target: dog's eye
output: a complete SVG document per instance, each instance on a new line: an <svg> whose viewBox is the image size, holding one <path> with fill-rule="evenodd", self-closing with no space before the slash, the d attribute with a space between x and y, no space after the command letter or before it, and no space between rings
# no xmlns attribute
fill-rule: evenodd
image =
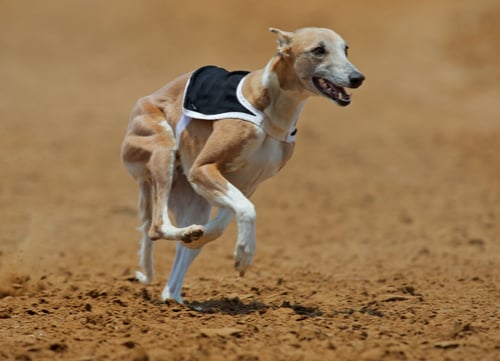
<svg viewBox="0 0 500 361"><path fill-rule="evenodd" d="M345 54L347 58L348 55L348 51L349 47L347 46L346 45L344 51L345 49Z"/></svg>
<svg viewBox="0 0 500 361"><path fill-rule="evenodd" d="M317 56L324 56L326 53L325 47L323 46L319 46L315 48L310 52L314 55Z"/></svg>

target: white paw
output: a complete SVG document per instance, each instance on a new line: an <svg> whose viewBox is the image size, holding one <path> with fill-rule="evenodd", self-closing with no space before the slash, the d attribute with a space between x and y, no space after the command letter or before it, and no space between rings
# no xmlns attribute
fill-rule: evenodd
<svg viewBox="0 0 500 361"><path fill-rule="evenodd" d="M135 276L138 281L144 284L148 284L152 281L152 277L149 277L147 276L143 273L139 271L136 271Z"/></svg>
<svg viewBox="0 0 500 361"><path fill-rule="evenodd" d="M184 304L182 297L180 294L176 295L170 293L167 287L162 291L161 298L162 302L167 302L170 300L172 300L182 305Z"/></svg>
<svg viewBox="0 0 500 361"><path fill-rule="evenodd" d="M235 249L234 253L235 269L240 272L240 276L244 276L245 272L250 266L252 263L255 251L255 242L246 242L244 243L237 243Z"/></svg>

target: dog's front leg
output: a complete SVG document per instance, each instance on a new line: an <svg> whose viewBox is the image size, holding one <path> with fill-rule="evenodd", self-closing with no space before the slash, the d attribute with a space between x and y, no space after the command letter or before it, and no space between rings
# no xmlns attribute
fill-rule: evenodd
<svg viewBox="0 0 500 361"><path fill-rule="evenodd" d="M222 208L230 209L234 214L237 222L238 234L234 252L235 268L243 275L252 262L255 250L255 221L256 215L255 208L248 198L239 190L233 185L225 179L218 169L216 164L205 164L205 165L193 167L189 174L189 180L192 185L194 190L206 199L213 205Z"/></svg>

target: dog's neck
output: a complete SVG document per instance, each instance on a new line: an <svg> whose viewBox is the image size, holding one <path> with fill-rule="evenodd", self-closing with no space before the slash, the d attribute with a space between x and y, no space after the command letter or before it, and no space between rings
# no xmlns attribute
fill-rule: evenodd
<svg viewBox="0 0 500 361"><path fill-rule="evenodd" d="M243 87L243 94L253 105L265 115L264 124L264 128L270 135L280 139L286 138L290 131L295 128L297 121L306 99L311 95L303 86L295 73L292 62L280 55L277 55L271 59L264 69L257 70L250 73L247 78Z"/></svg>

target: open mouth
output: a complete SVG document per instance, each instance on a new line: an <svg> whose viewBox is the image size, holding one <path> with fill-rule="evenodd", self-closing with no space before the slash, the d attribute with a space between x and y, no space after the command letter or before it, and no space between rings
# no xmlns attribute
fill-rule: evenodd
<svg viewBox="0 0 500 361"><path fill-rule="evenodd" d="M350 104L351 100L351 96L347 93L343 87L338 86L327 80L323 78L314 77L312 80L317 89L323 94L334 101L341 106L346 106Z"/></svg>

